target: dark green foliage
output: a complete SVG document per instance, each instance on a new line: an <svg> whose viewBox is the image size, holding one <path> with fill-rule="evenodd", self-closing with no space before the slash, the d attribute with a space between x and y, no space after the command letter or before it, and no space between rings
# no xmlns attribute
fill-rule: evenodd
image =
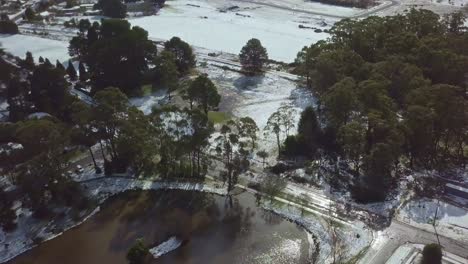
<svg viewBox="0 0 468 264"><path fill-rule="evenodd" d="M142 264L146 263L146 260L149 255L149 250L147 246L146 247L142 239L138 239L136 242L129 250L126 257L129 264Z"/></svg>
<svg viewBox="0 0 468 264"><path fill-rule="evenodd" d="M178 87L178 78L179 74L177 68L175 56L172 52L164 51L157 57L154 62L155 67L154 70L154 82L155 86L167 89L170 100L172 94Z"/></svg>
<svg viewBox="0 0 468 264"><path fill-rule="evenodd" d="M35 19L36 18L36 14L35 13L32 9L31 7L27 7L24 13L24 16L26 20L30 20L30 21Z"/></svg>
<svg viewBox="0 0 468 264"><path fill-rule="evenodd" d="M8 82L7 89L7 101L9 105L9 115L10 121L15 122L24 119L28 115L31 110L31 105L28 101L29 85L25 82L21 82L18 77L14 77Z"/></svg>
<svg viewBox="0 0 468 264"><path fill-rule="evenodd" d="M148 33L141 28L137 27L130 28L128 21L113 19L102 20L102 24L100 27L94 24L88 31L88 36L80 35L77 38L89 48L83 50L77 49L70 42L70 50L77 51L84 60L88 68L89 75L93 85L93 93L109 86L118 87L127 94L136 94L139 90L141 86L144 74L148 69L148 62L153 60L156 54L156 47L148 38ZM98 38L94 40L95 36L91 32L98 29Z"/></svg>
<svg viewBox="0 0 468 264"><path fill-rule="evenodd" d="M18 34L19 32L18 27L14 21L6 20L0 20L0 34Z"/></svg>
<svg viewBox="0 0 468 264"><path fill-rule="evenodd" d="M44 63L36 68L33 73L30 81L31 85L31 100L35 106L37 111L46 112L59 117L65 117L67 113L66 111L70 105L72 97L68 92L68 83L65 79L62 71L53 67L49 67Z"/></svg>
<svg viewBox="0 0 468 264"><path fill-rule="evenodd" d="M164 43L164 49L174 54L177 67L180 74L186 74L189 70L195 66L195 56L192 49L189 44L183 41L177 37L173 37L168 41Z"/></svg>
<svg viewBox="0 0 468 264"><path fill-rule="evenodd" d="M97 4L94 5L94 9L101 9L103 13L104 16L107 16L111 18L125 18L127 10L126 5L120 0L99 0Z"/></svg>
<svg viewBox="0 0 468 264"><path fill-rule="evenodd" d="M70 79L71 80L73 81L77 79L77 73L74 66L73 65L73 64L71 60L69 60L68 63L67 70L66 70L68 75Z"/></svg>
<svg viewBox="0 0 468 264"><path fill-rule="evenodd" d="M31 52L27 51L29 52L26 52L26 56L24 60L23 62L22 60L22 67L23 67L29 70L33 70L35 66L34 59ZM41 59L43 57L40 57L39 62L43 63L41 61Z"/></svg>
<svg viewBox="0 0 468 264"><path fill-rule="evenodd" d="M262 46L260 41L254 38L249 40L245 46L242 49L239 55L239 58L242 65L243 70L249 73L255 74L261 72L265 63L266 63L268 59L268 55L266 49Z"/></svg>
<svg viewBox="0 0 468 264"><path fill-rule="evenodd" d="M65 72L65 69L61 62L58 60L56 62L56 68L64 72Z"/></svg>
<svg viewBox="0 0 468 264"><path fill-rule="evenodd" d="M2 189L0 189L0 227L5 231L12 231L16 226L15 219L16 221L16 215L15 211L11 208L13 205L12 201Z"/></svg>
<svg viewBox="0 0 468 264"><path fill-rule="evenodd" d="M305 149L304 153L308 155L314 155L319 147L322 136L322 133L318 119L314 109L311 107L307 107L301 114L298 126L298 135L303 143L301 147Z"/></svg>
<svg viewBox="0 0 468 264"><path fill-rule="evenodd" d="M423 257L422 256L421 264L441 264L442 262L442 256L443 256L441 247L439 245L435 244L427 244L429 245L425 245L425 246L422 253Z"/></svg>
<svg viewBox="0 0 468 264"><path fill-rule="evenodd" d="M207 75L200 75L191 83L187 90L187 96L191 106L191 109L194 103L204 111L205 115L207 115L209 110L216 108L219 104L221 97L218 92L216 87L213 82L209 79Z"/></svg>
<svg viewBox="0 0 468 264"><path fill-rule="evenodd" d="M468 45L468 32L463 27L464 16L457 12L442 19L431 11L414 9L402 15L383 17L371 17L361 20L345 19L335 24L331 31L331 38L306 47L298 54L296 71L303 76L306 83L316 93L318 100L318 111L324 127L321 139L321 145L326 153L341 157L349 161L356 176L353 195L361 202L383 200L395 180L396 169L402 160L409 160L409 166L443 169L443 167L464 165L466 161L468 118L468 103L466 97L466 70L468 66L468 52L459 48ZM299 125L299 138L287 139L291 146L297 145L297 140L318 132L302 132Z"/></svg>

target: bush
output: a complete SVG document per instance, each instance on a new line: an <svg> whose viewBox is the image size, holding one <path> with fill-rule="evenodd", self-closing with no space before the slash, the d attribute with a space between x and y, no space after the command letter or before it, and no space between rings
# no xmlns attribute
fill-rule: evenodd
<svg viewBox="0 0 468 264"><path fill-rule="evenodd" d="M441 264L442 262L442 250L440 246L436 244L429 244L424 247L422 255L423 255L421 262L421 264Z"/></svg>
<svg viewBox="0 0 468 264"><path fill-rule="evenodd" d="M128 252L126 257L128 261L129 264L143 264L149 254L149 250L144 244L142 239L137 239L136 243L130 248Z"/></svg>
<svg viewBox="0 0 468 264"><path fill-rule="evenodd" d="M0 21L0 34L18 34L19 32L18 27L15 22L8 20L4 21Z"/></svg>

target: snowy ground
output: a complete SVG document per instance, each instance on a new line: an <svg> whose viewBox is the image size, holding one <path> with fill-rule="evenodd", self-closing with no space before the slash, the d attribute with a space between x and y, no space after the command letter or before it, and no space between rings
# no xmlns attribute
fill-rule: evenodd
<svg viewBox="0 0 468 264"><path fill-rule="evenodd" d="M302 87L298 87L295 81L285 77L279 72L268 72L263 76L247 77L235 71L221 69L222 64L214 62L208 62L208 66L199 68L200 71L207 74L217 86L222 97L219 110L237 117L251 117L256 123L260 130L259 136L261 149L266 150L273 154L276 150L275 141L272 136L264 136L264 129L267 123L269 116L279 108L281 104L289 104L293 106L295 113L291 118L297 125L301 111L308 106L311 106L314 102L311 92ZM240 67L232 66L228 67L238 70ZM289 134L294 134L296 129L292 129ZM284 134L281 138L284 139ZM272 157L276 155L271 154Z"/></svg>
<svg viewBox="0 0 468 264"><path fill-rule="evenodd" d="M0 41L1 45L6 51L11 53L15 56L22 58L24 58L27 51L31 52L37 64L38 57L41 56L44 58L48 58L54 65L56 60L63 62L69 60L68 49L68 42L59 41L37 37L31 36L22 35L16 34L18 35L0 35Z"/></svg>
<svg viewBox="0 0 468 264"><path fill-rule="evenodd" d="M436 200L424 199L419 200L414 200L409 202L401 208L397 215L397 219L404 222L430 232L434 232L433 224L435 216L437 210L436 228L438 233L448 237L466 242L468 242L468 210L440 201L440 204Z"/></svg>
<svg viewBox="0 0 468 264"><path fill-rule="evenodd" d="M170 252L178 248L182 243L182 241L176 237L170 237L169 239L160 244L155 247L152 248L148 251L154 256L152 257L157 258Z"/></svg>
<svg viewBox="0 0 468 264"><path fill-rule="evenodd" d="M167 2L167 7L163 8L158 15L131 19L129 21L134 25L142 27L149 32L149 36L154 38L169 39L174 36L178 36L192 45L237 54L250 38L258 38L267 49L271 59L288 62L292 62L303 47L328 37L328 33L316 33L311 29L300 29L299 24L322 29L328 29L336 20L312 15L298 15L293 12L248 3L234 2L230 4L224 1L224 6L237 5L240 9L223 13L217 9L222 7L216 3L200 0L178 0Z"/></svg>
<svg viewBox="0 0 468 264"><path fill-rule="evenodd" d="M418 244L412 244L408 243L401 246L397 249L387 261L386 264L417 264L421 262L422 252L424 245ZM468 262L468 260L455 255L445 251L444 250L443 254L442 264L464 264Z"/></svg>

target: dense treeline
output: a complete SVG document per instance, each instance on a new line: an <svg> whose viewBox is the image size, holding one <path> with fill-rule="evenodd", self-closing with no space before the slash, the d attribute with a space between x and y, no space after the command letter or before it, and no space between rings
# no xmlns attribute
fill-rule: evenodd
<svg viewBox="0 0 468 264"><path fill-rule="evenodd" d="M467 100L468 32L463 26L464 18L460 12L441 18L428 10L412 10L402 15L383 17L371 17L361 20L345 19L335 24L331 31L331 38L306 47L298 54L296 69L318 98L317 112L311 108L302 113L298 136L288 139L299 146L291 151L297 155L307 147L306 154L313 156L318 147L333 156L344 158L350 162L355 175L354 192L357 199L364 201L383 199L395 178L395 172L399 165L422 168L442 169L466 164L468 136L468 104Z"/></svg>

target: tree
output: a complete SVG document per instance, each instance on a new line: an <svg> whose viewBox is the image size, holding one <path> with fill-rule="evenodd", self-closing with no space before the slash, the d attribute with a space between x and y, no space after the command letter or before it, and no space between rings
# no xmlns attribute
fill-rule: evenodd
<svg viewBox="0 0 468 264"><path fill-rule="evenodd" d="M281 153L281 135L283 132L287 138L290 131L295 125L292 116L294 116L296 112L291 105L287 104L282 104L277 111L273 112L268 119L266 126L264 130L268 133L272 133L275 135L278 149L278 155L282 154Z"/></svg>
<svg viewBox="0 0 468 264"><path fill-rule="evenodd" d="M246 143L241 140L237 130L237 125L234 121L230 121L221 127L220 135L215 139L216 145L215 151L222 157L222 161L224 165L225 170L220 173L220 175L224 182L227 182L227 189L228 193L232 191L237 183L239 175L248 168L248 164L247 157L250 153L245 147Z"/></svg>
<svg viewBox="0 0 468 264"><path fill-rule="evenodd" d="M126 5L120 0L99 0L97 4L95 4L94 9L101 9L103 13L104 16L107 16L111 18L125 18L127 10Z"/></svg>
<svg viewBox="0 0 468 264"><path fill-rule="evenodd" d="M243 70L249 73L255 74L261 72L265 63L266 63L268 59L268 55L266 49L262 46L260 41L254 38L249 40L245 46L241 50L239 56L240 62L242 65Z"/></svg>
<svg viewBox="0 0 468 264"><path fill-rule="evenodd" d="M365 132L366 134L365 128L359 121L353 121L341 127L338 133L338 137L341 145L343 146L343 150L347 158L354 163L354 169L358 175L361 163L361 158L365 151Z"/></svg>
<svg viewBox="0 0 468 264"><path fill-rule="evenodd" d="M97 164L94 154L91 148L97 141L97 136L94 130L95 126L93 126L92 110L87 104L82 101L75 101L71 107L72 111L71 118L73 122L77 126L73 133L73 138L78 144L83 145L87 147L92 158L96 173L101 173L101 170Z"/></svg>
<svg viewBox="0 0 468 264"><path fill-rule="evenodd" d="M142 239L137 239L136 243L130 248L128 252L126 257L129 264L144 264L146 259L149 255L149 250L148 248L144 243Z"/></svg>
<svg viewBox="0 0 468 264"><path fill-rule="evenodd" d="M82 62L80 60L79 64L79 68L78 66L79 72L79 77L80 81L84 82L88 80L89 77L87 72L86 68Z"/></svg>
<svg viewBox="0 0 468 264"><path fill-rule="evenodd" d="M259 129L253 119L249 117L243 117L241 118L240 118L238 123L239 127L240 136L250 138L251 142L251 146L252 152L256 147L257 134L259 131Z"/></svg>
<svg viewBox="0 0 468 264"><path fill-rule="evenodd" d="M75 81L77 77L77 73L74 66L73 65L72 61L70 60L69 59L67 69L67 73L70 79L70 80Z"/></svg>
<svg viewBox="0 0 468 264"><path fill-rule="evenodd" d="M0 189L0 225L3 229L3 230L8 232L9 231L13 230L16 226L15 219L16 221L16 214L14 210L12 208L13 204L11 200L7 196L7 195L3 189Z"/></svg>
<svg viewBox="0 0 468 264"><path fill-rule="evenodd" d="M29 52L26 52L26 56L24 61L23 62L23 67L24 67L29 70L33 70L35 66L34 59L31 52L27 51Z"/></svg>
<svg viewBox="0 0 468 264"><path fill-rule="evenodd" d="M35 69L30 80L31 86L31 100L34 104L38 112L39 111L45 112L62 117L66 117L67 112L66 111L70 104L69 104L73 97L68 92L68 84L60 70L52 67L48 67L46 64L42 64Z"/></svg>
<svg viewBox="0 0 468 264"><path fill-rule="evenodd" d="M0 34L18 34L19 32L17 24L13 21L9 20L0 20Z"/></svg>
<svg viewBox="0 0 468 264"><path fill-rule="evenodd" d="M39 61L40 64L43 64L44 62L44 58L41 56L40 56L38 61Z"/></svg>
<svg viewBox="0 0 468 264"><path fill-rule="evenodd" d="M192 108L193 103L196 103L204 112L207 116L209 110L216 108L219 104L221 97L218 93L217 89L213 82L210 80L206 74L202 74L192 81L187 90L187 95L189 99L191 107Z"/></svg>
<svg viewBox="0 0 468 264"><path fill-rule="evenodd" d="M284 189L287 185L287 181L280 176L278 175L273 174L263 178L261 184L261 191L267 195L270 199L271 200L273 200L275 196L279 195Z"/></svg>
<svg viewBox="0 0 468 264"><path fill-rule="evenodd" d="M62 63L58 60L56 60L56 68L64 72L65 74L65 69Z"/></svg>
<svg viewBox="0 0 468 264"><path fill-rule="evenodd" d="M27 7L25 10L24 15L26 19L30 21L35 19L36 15L34 11L33 11L31 7Z"/></svg>
<svg viewBox="0 0 468 264"><path fill-rule="evenodd" d="M171 95L178 87L178 78L179 74L177 68L175 57L173 53L168 51L164 51L156 57L154 63L155 67L154 68L154 83L159 86L167 89L169 98L170 101Z"/></svg>
<svg viewBox="0 0 468 264"><path fill-rule="evenodd" d="M422 257L421 264L441 264L442 262L442 257L443 255L442 250L440 246L436 244L427 244L429 245L425 245L425 246L422 253Z"/></svg>
<svg viewBox="0 0 468 264"><path fill-rule="evenodd" d="M301 141L303 141L306 152L308 155L313 156L316 152L320 144L320 140L322 136L321 128L314 109L310 106L303 110L298 125L298 135Z"/></svg>
<svg viewBox="0 0 468 264"><path fill-rule="evenodd" d="M16 76L9 80L7 87L7 100L9 107L8 106L9 114L9 120L15 122L24 119L31 110L31 106L27 99L28 99L29 89L29 85L25 82L23 82Z"/></svg>
<svg viewBox="0 0 468 264"><path fill-rule="evenodd" d="M83 60L88 68L89 75L93 84L93 93L110 86L119 88L128 95L136 94L140 92L141 87L144 75L148 69L148 62L153 61L156 51L155 44L148 39L148 33L140 27L130 27L129 21L113 19L105 19L99 28L98 39L93 41L86 53ZM94 23L90 30L96 27ZM89 35L88 42L91 42Z"/></svg>
<svg viewBox="0 0 468 264"><path fill-rule="evenodd" d="M174 54L177 67L180 74L187 74L190 69L194 67L196 63L194 54L192 49L189 44L183 41L177 37L173 37L168 41L164 43L164 49Z"/></svg>
<svg viewBox="0 0 468 264"><path fill-rule="evenodd" d="M269 155L267 154L269 153L264 150L260 150L262 151L258 151L257 154L262 160L262 164L264 168L265 167L265 163L266 157L267 159Z"/></svg>

